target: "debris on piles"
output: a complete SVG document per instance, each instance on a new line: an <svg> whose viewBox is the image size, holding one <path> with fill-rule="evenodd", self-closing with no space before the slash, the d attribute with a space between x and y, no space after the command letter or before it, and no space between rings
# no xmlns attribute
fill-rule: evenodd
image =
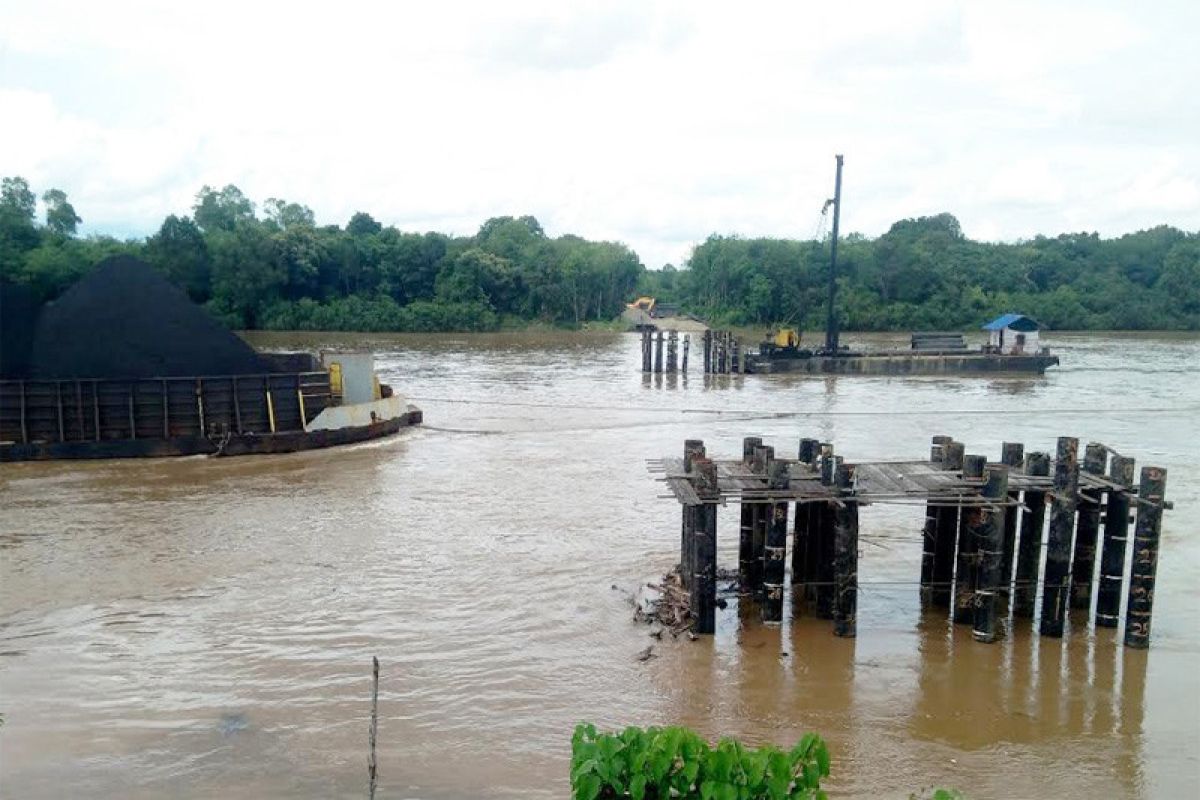
<svg viewBox="0 0 1200 800"><path fill-rule="evenodd" d="M673 637L692 627L693 621L690 611L690 591L683 587L678 570L665 574L659 583L647 583L641 586L633 598L635 621L653 625L657 624L670 631Z"/></svg>

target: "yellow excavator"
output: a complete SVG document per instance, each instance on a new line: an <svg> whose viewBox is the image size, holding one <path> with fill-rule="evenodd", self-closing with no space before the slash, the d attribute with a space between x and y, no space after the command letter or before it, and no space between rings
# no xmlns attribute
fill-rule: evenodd
<svg viewBox="0 0 1200 800"><path fill-rule="evenodd" d="M794 348L798 347L801 339L800 333L795 328L784 328L779 328L770 330L767 335L768 339L775 348Z"/></svg>
<svg viewBox="0 0 1200 800"><path fill-rule="evenodd" d="M800 348L801 338L800 332L794 328L780 326L769 330L765 339L761 342L759 355L764 358L771 359L809 358L813 355L811 350Z"/></svg>

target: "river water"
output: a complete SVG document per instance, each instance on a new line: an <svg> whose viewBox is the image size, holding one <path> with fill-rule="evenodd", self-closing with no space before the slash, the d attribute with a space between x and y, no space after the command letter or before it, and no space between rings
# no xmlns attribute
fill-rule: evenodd
<svg viewBox="0 0 1200 800"><path fill-rule="evenodd" d="M634 335L557 333L465 336L257 336L266 346L368 345L387 380L425 409L426 425L377 444L283 456L5 465L0 479L0 797L363 797L365 792L371 656L380 658L380 798L560 798L568 796L569 739L574 725L687 724L706 734L790 745L807 729L825 734L833 754L833 797L904 797L931 785L956 786L974 797L1192 797L1200 774L1200 342L1196 335L1049 335L1064 364L1043 378L703 377L643 377ZM790 455L802 435L832 442L847 460L924 457L932 435L945 433L996 459L1005 440L1051 451L1059 434L1100 441L1168 472L1167 498L1151 650L1125 650L1118 631L1095 631L1078 615L1064 640L1042 639L1020 622L997 645L985 645L917 603L922 507L875 506L863 510L858 639L837 639L829 622L802 617L769 629L727 608L714 638L654 641L632 618L628 592L668 570L678 557L679 511L646 469L645 459L681 454L684 438L702 438L716 457L737 457L745 435L758 435ZM720 563L736 565L736 509L719 517Z"/></svg>

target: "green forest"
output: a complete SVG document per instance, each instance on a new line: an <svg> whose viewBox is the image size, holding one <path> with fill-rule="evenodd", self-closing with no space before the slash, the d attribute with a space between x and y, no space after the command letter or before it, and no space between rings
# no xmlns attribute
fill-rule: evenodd
<svg viewBox="0 0 1200 800"><path fill-rule="evenodd" d="M358 211L343 225L317 225L310 207L272 197L259 206L235 186L201 188L189 214L166 216L157 232L141 240L77 235L81 218L63 190L49 189L42 194L43 215L38 217L37 195L24 178L8 177L0 190L0 282L24 284L43 300L52 300L105 256L124 252L143 258L234 329L398 331L472 331L539 323L571 327L614 320L632 298L646 293L719 325L789 324L810 330L823 327L830 242L710 235L679 268L646 269L636 253L622 243L590 241L574 235L548 236L534 216L493 217L472 236L405 232ZM1200 234L1163 226L1106 240L1093 233L1075 233L1011 243L979 243L965 237L956 218L948 213L899 221L877 239L853 234L839 240L839 317L845 330L969 329L1008 310L1028 314L1054 329L1200 329Z"/></svg>

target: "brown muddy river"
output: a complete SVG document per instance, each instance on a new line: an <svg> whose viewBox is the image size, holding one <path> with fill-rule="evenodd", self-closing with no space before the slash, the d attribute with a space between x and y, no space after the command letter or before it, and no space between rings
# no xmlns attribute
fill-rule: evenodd
<svg viewBox="0 0 1200 800"><path fill-rule="evenodd" d="M6 465L0 471L0 795L8 798L107 797L365 797L370 659L381 660L380 798L567 798L570 734L580 719L606 726L684 723L706 734L790 745L807 729L824 733L833 753L832 797L903 797L932 785L958 786L972 797L1194 797L1200 773L1200 337L1193 335L1047 335L1064 364L1043 378L813 378L794 376L643 379L633 335L526 334L422 337L270 336L256 341L276 346L364 343L376 348L385 378L424 408L427 425L381 443L289 456ZM918 609L921 507L872 506L862 512L858 639L837 640L826 621L786 618L781 628L740 621L735 602L718 618L718 635L696 641L664 639L647 662L634 656L654 640L632 618L626 592L666 571L678 558L679 511L645 469L645 459L681 454L684 438L702 438L718 457L735 457L745 435L758 435L790 455L802 434L833 442L846 459L925 457L932 435L945 433L996 459L1004 439L1051 451L1059 434L1100 441L1170 472L1151 650L1126 650L1117 631L1093 631L1085 615L1074 617L1065 640L1042 639L1019 623L995 646L973 642L968 629ZM736 509L719 517L720 564L737 564Z"/></svg>

